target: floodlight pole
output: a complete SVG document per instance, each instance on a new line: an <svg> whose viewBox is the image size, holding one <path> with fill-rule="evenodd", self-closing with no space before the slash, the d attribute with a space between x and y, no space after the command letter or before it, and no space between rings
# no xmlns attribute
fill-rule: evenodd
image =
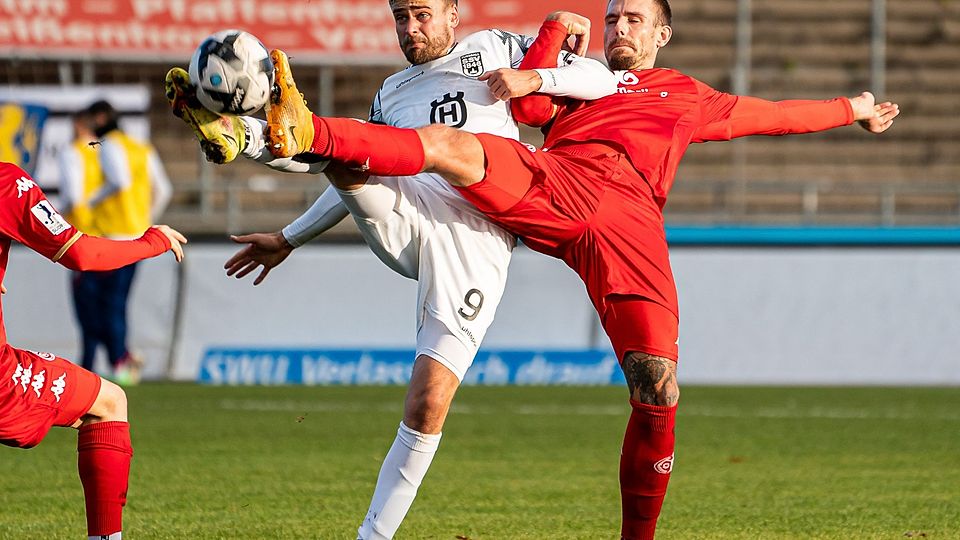
<svg viewBox="0 0 960 540"><path fill-rule="evenodd" d="M752 0L738 0L737 5L736 36L735 62L732 79L732 93L739 95L747 95L750 91L750 76L752 60Z"/></svg>
<svg viewBox="0 0 960 540"><path fill-rule="evenodd" d="M887 23L886 0L872 0L871 29L871 89L878 99L883 99L886 92L886 29Z"/></svg>
<svg viewBox="0 0 960 540"><path fill-rule="evenodd" d="M735 60L733 68L731 86L732 93L736 95L747 95L750 91L750 81L752 58L752 0L737 0ZM732 194L732 200L728 200L728 208L742 220L745 216L746 210L747 184L746 171L747 153L746 142L742 139L733 140L733 156L732 171L736 188Z"/></svg>

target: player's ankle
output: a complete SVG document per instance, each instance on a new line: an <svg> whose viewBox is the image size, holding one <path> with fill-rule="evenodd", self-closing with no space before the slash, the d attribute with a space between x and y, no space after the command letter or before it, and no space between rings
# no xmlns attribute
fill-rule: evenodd
<svg viewBox="0 0 960 540"><path fill-rule="evenodd" d="M256 158L261 155L266 146L263 134L264 124L255 118L243 116L239 117L244 129L244 135L243 139L240 143L240 153L245 156L251 158Z"/></svg>

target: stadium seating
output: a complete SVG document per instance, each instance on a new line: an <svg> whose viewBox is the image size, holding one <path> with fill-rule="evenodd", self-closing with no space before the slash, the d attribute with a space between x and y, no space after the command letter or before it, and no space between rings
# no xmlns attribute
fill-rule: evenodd
<svg viewBox="0 0 960 540"><path fill-rule="evenodd" d="M681 168L666 212L669 223L885 224L957 224L960 220L960 128L955 119L960 112L960 3L936 0L888 2L886 98L900 102L903 111L894 129L879 138L853 128L793 138L763 138L692 146ZM99 83L146 83L154 89L150 117L154 139L177 189L167 220L188 232L217 234L279 227L298 214L325 186L325 180L273 173L248 162L216 167L205 165L186 129L168 113L161 89L167 64L23 60L0 60L0 81L21 84L93 81ZM824 99L870 89L870 2L863 0L807 0L800 2L753 0L752 55L750 93L767 99L806 98ZM730 91L736 32L736 0L673 0L675 38L661 53L659 65L675 67L722 90ZM335 66L323 68L294 65L300 86L315 110L330 106L337 115L365 117L370 99L384 77L403 65L380 67ZM334 90L322 104L318 97L321 84ZM348 236L355 234L350 222L333 232ZM540 133L525 129L524 138L536 143Z"/></svg>

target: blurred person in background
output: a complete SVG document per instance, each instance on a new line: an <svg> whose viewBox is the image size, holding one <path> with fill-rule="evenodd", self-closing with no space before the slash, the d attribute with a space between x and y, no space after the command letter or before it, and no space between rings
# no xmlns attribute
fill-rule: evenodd
<svg viewBox="0 0 960 540"><path fill-rule="evenodd" d="M76 140L64 154L63 183L70 215L79 219L79 229L109 238L123 240L138 237L153 224L165 209L171 196L171 186L164 168L154 148L148 142L137 140L119 129L119 114L108 101L97 101L75 117ZM102 272L76 272L73 277L74 306L81 330L82 344L81 364L84 368L93 371L97 350L101 344L105 348L113 379L122 386L139 383L142 358L128 347L128 328L127 305L137 265L133 263L115 270Z"/></svg>
<svg viewBox="0 0 960 540"><path fill-rule="evenodd" d="M53 426L78 428L77 466L84 493L88 539L120 540L122 536L122 513L126 501L130 464L133 453L129 430L126 395L120 387L65 359L49 353L16 349L8 343L0 310L0 445L26 449L39 445ZM179 263L183 256L181 244L187 242L180 233L164 225L149 228L135 239L116 241L87 235L70 225L48 201L40 188L26 172L13 164L0 162L0 284L5 276L11 244L15 241L74 271L110 271L172 250Z"/></svg>
<svg viewBox="0 0 960 540"><path fill-rule="evenodd" d="M95 228L89 202L93 195L103 187L103 173L97 147L100 143L94 131L89 113L84 110L72 114L74 140L62 150L59 157L61 208L68 222L85 234L101 236L102 232ZM100 315L102 301L100 297L101 280L96 277L101 273L74 271L70 277L74 311L80 328L81 340L81 366L93 372L98 346L105 341L104 317Z"/></svg>

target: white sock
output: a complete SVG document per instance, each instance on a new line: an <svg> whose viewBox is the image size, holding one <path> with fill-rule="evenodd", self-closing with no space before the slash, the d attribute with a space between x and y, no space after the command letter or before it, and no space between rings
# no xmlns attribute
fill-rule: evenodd
<svg viewBox="0 0 960 540"><path fill-rule="evenodd" d="M109 535L93 536L88 536L88 540L122 540L122 532L117 532Z"/></svg>
<svg viewBox="0 0 960 540"><path fill-rule="evenodd" d="M401 422L396 438L382 465L368 512L358 531L358 540L388 540L392 538L410 507L437 450L442 434L423 434L409 428Z"/></svg>
<svg viewBox="0 0 960 540"><path fill-rule="evenodd" d="M246 139L246 144L241 154L245 156L259 161L262 156L273 159L269 152L266 151L263 133L266 122L257 118L245 116L239 116L245 125Z"/></svg>
<svg viewBox="0 0 960 540"><path fill-rule="evenodd" d="M287 158L275 158L267 148L263 133L266 122L257 118L245 116L240 116L245 126L246 144L241 154L280 172L318 174L325 170L331 160L310 154L303 154Z"/></svg>

